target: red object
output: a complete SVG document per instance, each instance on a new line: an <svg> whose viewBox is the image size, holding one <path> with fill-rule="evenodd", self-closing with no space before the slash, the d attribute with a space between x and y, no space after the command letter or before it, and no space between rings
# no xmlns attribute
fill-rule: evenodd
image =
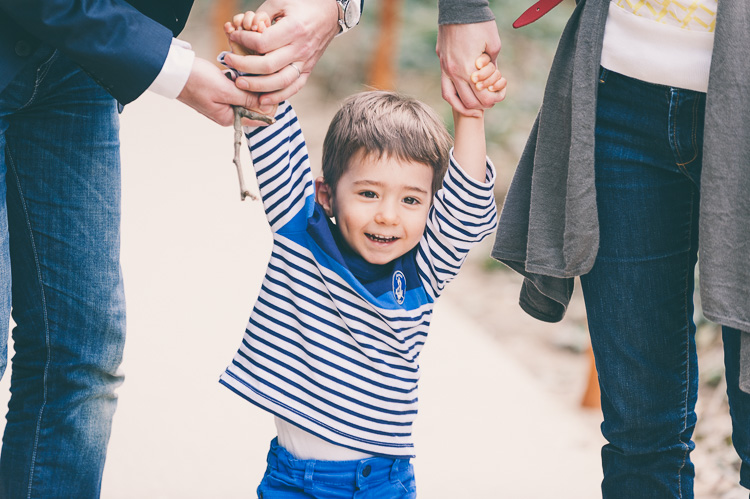
<svg viewBox="0 0 750 499"><path fill-rule="evenodd" d="M522 14L513 24L513 28L519 28L529 24L539 19L563 1L564 0L539 0Z"/></svg>

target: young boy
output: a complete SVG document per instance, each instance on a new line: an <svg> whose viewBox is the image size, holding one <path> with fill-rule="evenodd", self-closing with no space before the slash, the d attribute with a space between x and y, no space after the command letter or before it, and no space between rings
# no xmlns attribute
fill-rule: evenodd
<svg viewBox="0 0 750 499"><path fill-rule="evenodd" d="M417 495L410 458L414 456L411 427L417 412L418 356L425 341L435 299L459 270L470 248L494 230L497 221L493 190L495 172L485 153L483 119L454 114L456 139L452 155L450 136L435 113L419 101L388 92L372 91L348 98L330 124L323 148L323 176L313 180L304 140L296 115L288 103L279 104L273 126L245 129L274 243L266 276L237 354L219 381L231 390L275 416L278 435L271 444L265 476L257 490L259 497L412 498ZM486 87L504 88L504 80L485 54L478 61L474 81ZM233 26L252 26L247 15Z"/></svg>

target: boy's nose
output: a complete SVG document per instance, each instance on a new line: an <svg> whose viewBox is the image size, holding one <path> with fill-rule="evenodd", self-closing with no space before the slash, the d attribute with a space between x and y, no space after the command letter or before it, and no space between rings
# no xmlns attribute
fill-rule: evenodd
<svg viewBox="0 0 750 499"><path fill-rule="evenodd" d="M380 224L395 225L399 223L399 217L396 209L386 206L381 206L381 208L378 212L375 217L375 221Z"/></svg>

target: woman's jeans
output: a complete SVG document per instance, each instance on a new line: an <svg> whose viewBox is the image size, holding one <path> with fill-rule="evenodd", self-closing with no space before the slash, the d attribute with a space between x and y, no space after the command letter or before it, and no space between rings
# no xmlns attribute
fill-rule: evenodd
<svg viewBox="0 0 750 499"><path fill-rule="evenodd" d="M602 487L605 498L648 498L693 497L694 468L689 455L694 446L691 438L696 421L695 407L698 389L698 372L693 315L694 270L698 252L698 225L705 94L641 82L603 69L599 86L596 131L596 184L601 243L593 270L581 278L601 391L604 420L601 431L609 443L602 448L604 476ZM750 395L739 391L739 332L725 327L723 331L728 392L734 426L733 442L742 459L741 484L750 489Z"/></svg>
<svg viewBox="0 0 750 499"><path fill-rule="evenodd" d="M120 176L117 102L65 57L44 46L28 57L32 60L0 94L0 374L5 370L10 309L16 325L13 331L14 351L11 373L11 395L0 460L0 498L98 498L112 418L116 404L115 388L123 381L118 369L122 356L125 322L123 288L119 264Z"/></svg>

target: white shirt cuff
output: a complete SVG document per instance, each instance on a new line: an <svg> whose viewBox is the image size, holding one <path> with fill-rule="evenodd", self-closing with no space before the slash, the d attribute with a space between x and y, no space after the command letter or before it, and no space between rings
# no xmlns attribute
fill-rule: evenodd
<svg viewBox="0 0 750 499"><path fill-rule="evenodd" d="M177 97L183 89L191 72L195 56L189 43L173 37L167 57L161 70L148 89L162 96L173 99Z"/></svg>

